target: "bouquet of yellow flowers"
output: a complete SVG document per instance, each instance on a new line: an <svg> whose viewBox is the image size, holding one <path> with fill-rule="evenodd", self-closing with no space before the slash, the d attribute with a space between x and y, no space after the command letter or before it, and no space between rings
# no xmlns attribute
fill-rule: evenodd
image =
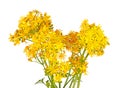
<svg viewBox="0 0 120 88"><path fill-rule="evenodd" d="M29 61L33 62L37 62L43 66L43 70L46 76L35 83L42 83L48 88L80 88L80 83L82 74L87 74L87 67L88 63L87 60L88 56L92 56L97 55L95 56L100 56L104 54L104 49L108 44L109 46L108 38L104 35L103 30L102 30L100 25L96 25L95 23L89 24L87 19L83 20L80 27L80 31L78 32L72 31L67 34L68 35L63 35L61 30L55 29L54 29L50 16L46 13L43 14L37 10L34 10L29 12L26 16L20 18L18 26L18 29L13 33L15 34L10 34L9 38L12 43L13 41L15 46L16 45L25 42L26 45L24 51L25 52L27 56ZM66 52L70 52L70 56L66 57Z"/></svg>

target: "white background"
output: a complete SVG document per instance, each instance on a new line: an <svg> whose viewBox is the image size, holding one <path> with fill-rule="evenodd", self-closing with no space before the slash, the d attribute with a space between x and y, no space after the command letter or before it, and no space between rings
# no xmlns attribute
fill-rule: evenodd
<svg viewBox="0 0 120 88"><path fill-rule="evenodd" d="M83 76L81 86L81 88L120 88L120 35L120 31L119 33L120 27L120 4L119 0L0 0L0 88L46 88L42 85L34 85L35 82L44 75L41 66L36 63L28 62L27 58L23 52L24 47L23 45L15 46L8 40L9 34L14 32L17 28L19 17L25 15L31 10L36 9L41 11L42 12L46 12L51 16L55 28L62 29L64 33L68 32L72 29L78 31L82 20L86 18L91 22L94 22L98 24L101 24L103 29L105 33L109 38L110 44L105 50L105 54L103 56L99 57L88 58L89 63L88 68L88 74L87 76Z"/></svg>

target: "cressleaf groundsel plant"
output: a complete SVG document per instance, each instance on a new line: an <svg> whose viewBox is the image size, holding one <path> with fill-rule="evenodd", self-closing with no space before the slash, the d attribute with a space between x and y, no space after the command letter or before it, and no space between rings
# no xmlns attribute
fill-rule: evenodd
<svg viewBox="0 0 120 88"><path fill-rule="evenodd" d="M17 45L21 43L25 42L26 46L25 45L24 51L27 56L29 61L34 62L36 62L43 66L43 70L46 76L35 83L42 83L48 88L80 88L80 84L81 78L83 74L87 74L87 67L88 65L87 58L93 56L100 56L104 54L104 48L108 45L109 45L108 39L104 34L103 30L102 30L100 25L96 25L95 23L89 24L88 20L86 19L82 21L79 32L71 31L67 34L63 35L62 31L58 29L54 29L54 27L52 23L51 17L46 13L43 14L37 10L34 10L29 12L26 16L21 17L18 24L18 29L13 33L15 34L10 34L10 38L9 36L10 41L14 43L14 45ZM66 52L71 52L70 56L66 58Z"/></svg>

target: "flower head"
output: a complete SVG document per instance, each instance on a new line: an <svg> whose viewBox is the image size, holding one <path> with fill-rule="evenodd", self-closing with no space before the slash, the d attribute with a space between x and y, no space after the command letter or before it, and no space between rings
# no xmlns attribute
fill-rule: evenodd
<svg viewBox="0 0 120 88"><path fill-rule="evenodd" d="M94 55L98 55L98 56L103 54L104 52L104 47L105 49L106 45L109 45L108 38L104 35L103 30L102 30L100 25L95 25L95 23L91 24L88 23L88 20L84 20L81 25L81 29L79 35L79 40L83 46L87 51L89 54L89 55L93 56Z"/></svg>
<svg viewBox="0 0 120 88"><path fill-rule="evenodd" d="M66 49L72 52L79 52L81 48L82 47L80 42L79 41L78 32L71 31L69 34L64 36L64 42L66 45Z"/></svg>

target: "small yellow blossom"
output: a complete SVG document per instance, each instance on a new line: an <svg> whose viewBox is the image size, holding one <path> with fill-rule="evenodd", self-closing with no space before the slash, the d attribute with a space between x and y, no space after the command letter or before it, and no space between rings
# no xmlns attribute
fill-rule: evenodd
<svg viewBox="0 0 120 88"><path fill-rule="evenodd" d="M61 82L62 76L60 74L56 74L55 76L54 74L54 81L57 82Z"/></svg>
<svg viewBox="0 0 120 88"><path fill-rule="evenodd" d="M79 39L77 35L78 35L78 32L71 31L69 34L64 36L64 42L66 45L66 49L73 52L79 52L81 48L82 47L80 42L78 41Z"/></svg>
<svg viewBox="0 0 120 88"><path fill-rule="evenodd" d="M73 72L74 74L78 73L82 73L86 74L87 69L86 71L87 67L87 63L88 62L84 61L84 58L80 56L74 54L73 53L71 57L69 57L69 63L70 61L72 66Z"/></svg>
<svg viewBox="0 0 120 88"><path fill-rule="evenodd" d="M59 81L57 80L61 81L62 79L62 78L66 77L67 74L70 69L70 63L68 62L55 62L57 63L53 62L54 63L50 64L50 66L45 69L46 73L46 75L53 75L53 77L54 77L56 81L57 82ZM60 79L57 79L55 78L59 78Z"/></svg>

